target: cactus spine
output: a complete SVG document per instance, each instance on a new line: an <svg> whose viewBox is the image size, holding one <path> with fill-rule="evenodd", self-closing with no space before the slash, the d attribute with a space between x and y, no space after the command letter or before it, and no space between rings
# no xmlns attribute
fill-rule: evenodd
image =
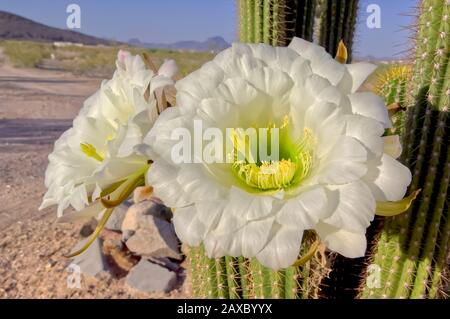
<svg viewBox="0 0 450 319"><path fill-rule="evenodd" d="M345 43L348 51L348 63L350 63L352 59L352 50L354 34L357 18L358 4L359 0L325 0L325 9L322 14L321 21L319 39L319 44L325 48L330 55L335 56L337 51L338 45L341 40Z"/></svg>
<svg viewBox="0 0 450 319"><path fill-rule="evenodd" d="M409 99L409 105L403 141L404 149L403 160L411 169L413 176L411 190L422 189L420 196L406 214L387 220L381 234L377 250L373 258L373 263L381 266L381 288L362 287L362 298L437 298L442 291L443 278L448 270L446 260L449 250L450 221L449 210L450 154L449 143L450 134L449 130L450 66L449 62L450 50L450 0L423 0L420 9L416 42L417 49L410 90L414 94Z"/></svg>
<svg viewBox="0 0 450 319"><path fill-rule="evenodd" d="M256 43L264 43L276 46L286 46L294 36L300 37L310 41L313 39L315 9L316 5L316 0L238 0L239 20L239 36L241 42Z"/></svg>

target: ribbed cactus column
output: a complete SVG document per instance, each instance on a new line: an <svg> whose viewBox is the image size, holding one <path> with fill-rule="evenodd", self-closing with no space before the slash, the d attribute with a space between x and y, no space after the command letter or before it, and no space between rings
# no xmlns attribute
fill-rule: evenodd
<svg viewBox="0 0 450 319"><path fill-rule="evenodd" d="M309 41L313 40L316 9L319 0L238 0L239 22L239 36L241 42L256 43L265 43L277 46L287 46L293 37L300 37ZM319 34L319 42L332 56L336 55L339 42L343 40L348 50L348 64L352 58L352 47L358 7L358 0L323 0L321 11Z"/></svg>
<svg viewBox="0 0 450 319"><path fill-rule="evenodd" d="M316 0L238 0L239 22L239 36L241 42L258 43L265 43L277 46L286 46L294 36L303 38L312 42L313 35Z"/></svg>
<svg viewBox="0 0 450 319"><path fill-rule="evenodd" d="M450 92L450 66L449 62L450 50L450 0L423 0L421 4L416 43L417 50L410 90L413 94L411 98L403 141L404 145L403 159L414 175L410 190L422 189L421 193L407 213L386 221L372 263L381 266L381 288L362 286L362 298L435 298L439 295L446 273L448 277L448 265L446 261L449 251L450 219L449 209L450 153L449 143L450 135L449 104Z"/></svg>
<svg viewBox="0 0 450 319"><path fill-rule="evenodd" d="M254 258L250 259L242 257L232 257L228 256L215 259L211 259L207 257L202 247L190 247L188 255L191 274L192 290L195 297L202 298L228 298L232 299L275 298L300 299L316 298L319 292L319 285L327 269L324 264L324 260L320 255L316 255L301 266L294 266L278 271L274 271L262 265ZM311 234L304 239L301 255L306 255L314 238Z"/></svg>
<svg viewBox="0 0 450 319"><path fill-rule="evenodd" d="M335 56L337 51L338 45L341 40L345 43L348 51L348 57L347 61L349 64L352 60L352 50L354 34L357 18L358 0L325 0L325 8L322 13L319 37L319 44L325 48L332 56Z"/></svg>

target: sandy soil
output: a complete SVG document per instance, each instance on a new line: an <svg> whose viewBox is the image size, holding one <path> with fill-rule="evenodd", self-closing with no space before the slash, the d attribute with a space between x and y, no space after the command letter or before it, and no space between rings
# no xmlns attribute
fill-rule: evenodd
<svg viewBox="0 0 450 319"><path fill-rule="evenodd" d="M145 294L133 291L124 284L124 278L104 277L99 280L83 277L80 289L67 287L67 277L69 273L66 268L70 261L63 257L80 238L79 231L81 225L55 224L55 209L48 209L41 212L37 210L45 190L43 183L48 154L52 149L53 141L71 125L71 121L78 112L84 100L99 87L101 79L76 76L63 72L32 69L16 69L6 65L0 65L0 241L0 298L156 298L167 297L183 298L187 295L185 286L170 294Z"/></svg>

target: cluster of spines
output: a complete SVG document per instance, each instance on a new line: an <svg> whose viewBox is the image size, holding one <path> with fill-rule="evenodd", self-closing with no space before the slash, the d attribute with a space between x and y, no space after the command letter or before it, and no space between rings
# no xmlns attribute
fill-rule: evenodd
<svg viewBox="0 0 450 319"><path fill-rule="evenodd" d="M390 133L401 135L404 129L405 111L407 104L407 87L411 77L411 66L406 64L407 65L399 65L389 66L387 70L381 72L378 76L375 85L374 90L379 96L383 97L386 104L391 115L391 119L393 124L392 132Z"/></svg>
<svg viewBox="0 0 450 319"><path fill-rule="evenodd" d="M347 48L348 54L347 63L352 62L352 49L355 30L356 25L359 0L325 0L325 8L322 13L319 37L319 44L325 48L330 55L335 56L337 52L338 45L341 40L343 41Z"/></svg>
<svg viewBox="0 0 450 319"><path fill-rule="evenodd" d="M312 42L314 30L314 23L316 0L238 0L239 22L239 36L241 42L252 43L264 43L276 46L286 46L294 36L303 38Z"/></svg>
<svg viewBox="0 0 450 319"><path fill-rule="evenodd" d="M423 189L420 196L406 214L386 221L372 263L381 266L381 287L371 289L364 285L361 296L367 298L433 298L446 295L442 289L443 275L448 272L448 262L450 227L449 205L450 159L449 141L450 137L449 101L450 93L450 66L449 62L450 48L450 0L422 0L416 38L416 53L410 90L413 94L409 98L406 127L403 137L404 152L402 157L405 164L410 167L413 177L410 190Z"/></svg>

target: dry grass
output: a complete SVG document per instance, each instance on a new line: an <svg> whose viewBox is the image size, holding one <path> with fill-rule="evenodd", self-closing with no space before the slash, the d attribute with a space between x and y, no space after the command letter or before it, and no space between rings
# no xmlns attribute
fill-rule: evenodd
<svg viewBox="0 0 450 319"><path fill-rule="evenodd" d="M31 42L21 41L1 41L0 45L2 48L4 53L12 64L17 67L34 67L41 61L46 58L50 58L51 46L48 44Z"/></svg>
<svg viewBox="0 0 450 319"><path fill-rule="evenodd" d="M160 65L166 59L173 59L177 62L181 77L200 67L204 63L212 59L214 55L207 52L185 52L168 50L152 49L144 49L126 46L117 46L113 47L99 46L78 46L72 45L61 47L57 47L49 43L42 43L23 41L5 40L7 41L0 41L0 46L3 50L4 54L15 67L35 67L49 63L65 70L78 74L94 75L103 76L111 74L115 68L115 60L119 49L125 49L130 51L134 54L139 54L146 51L151 57L156 65Z"/></svg>

